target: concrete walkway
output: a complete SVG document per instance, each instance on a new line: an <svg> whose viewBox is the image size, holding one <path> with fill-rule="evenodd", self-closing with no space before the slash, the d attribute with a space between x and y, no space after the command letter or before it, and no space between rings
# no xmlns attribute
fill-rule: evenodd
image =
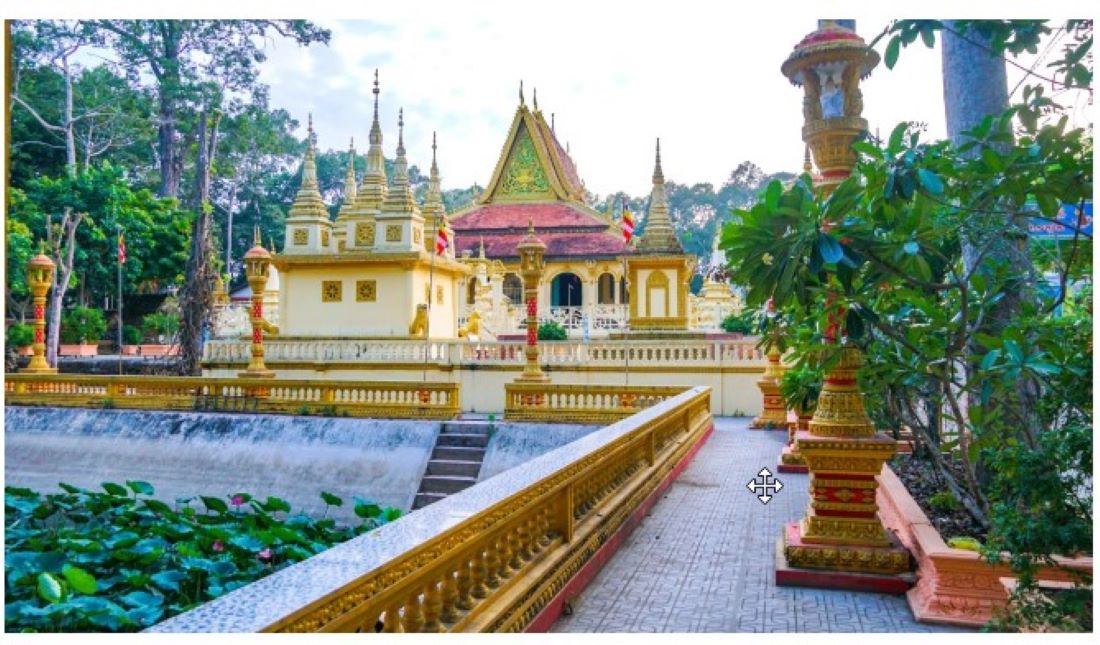
<svg viewBox="0 0 1100 645"><path fill-rule="evenodd" d="M574 604L574 614L560 618L553 628L553 632L920 632L965 630L916 623L903 596L818 589L774 586L775 545L782 526L801 517L808 505L807 475L780 474L784 488L765 506L745 486L764 467L776 473L776 460L787 435L783 431L750 431L744 418L715 418L716 430L687 468Z"/></svg>

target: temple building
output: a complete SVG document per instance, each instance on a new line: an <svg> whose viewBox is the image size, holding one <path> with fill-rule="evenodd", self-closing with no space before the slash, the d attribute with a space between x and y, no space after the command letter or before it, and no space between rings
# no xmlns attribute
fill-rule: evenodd
<svg viewBox="0 0 1100 645"><path fill-rule="evenodd" d="M560 322L572 337L606 337L627 332L714 331L732 305L728 284L709 284L706 293L692 297L688 288L697 259L684 251L670 220L658 140L645 233L627 243L621 221L588 206L577 166L538 106L536 95L529 109L521 85L518 105L488 185L475 203L449 216L443 204L434 134L430 181L424 204L417 204L410 185L401 112L392 182L387 180L378 112L379 89L376 71L374 86L374 109L365 174L356 182L354 140L349 148L345 195L335 220L330 219L318 187L311 120L300 189L287 217L284 248L272 258L277 274L278 303L271 303L269 320L283 337L471 337L490 339L522 334L526 312L516 247L531 227L546 246L546 269L538 292L539 319ZM216 336L243 334L245 316L219 315ZM436 234L442 226L451 242L443 254L435 254Z"/></svg>

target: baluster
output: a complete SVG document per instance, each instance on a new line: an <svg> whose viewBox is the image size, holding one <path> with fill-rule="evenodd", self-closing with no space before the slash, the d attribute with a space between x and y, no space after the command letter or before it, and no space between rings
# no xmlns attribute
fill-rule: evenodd
<svg viewBox="0 0 1100 645"><path fill-rule="evenodd" d="M513 572L510 566L511 556L511 551L508 536L507 534L502 534L497 539L495 543L498 551L498 557L497 561L498 567L498 577L502 579L510 578Z"/></svg>
<svg viewBox="0 0 1100 645"><path fill-rule="evenodd" d="M509 549L511 556L508 563L509 567L518 572L523 566L524 560L520 553L523 545L522 532L523 523L521 523L508 533L507 537Z"/></svg>
<svg viewBox="0 0 1100 645"><path fill-rule="evenodd" d="M495 541L491 541L486 545L485 562L487 569L485 580L485 584L490 588L494 589L500 586L501 581L499 573L500 564L500 560Z"/></svg>
<svg viewBox="0 0 1100 645"><path fill-rule="evenodd" d="M404 631L401 623L399 611L399 605L396 604L386 609L383 622L383 632L390 633L399 633Z"/></svg>
<svg viewBox="0 0 1100 645"><path fill-rule="evenodd" d="M433 633L443 631L440 622L443 606L443 602L439 582L434 580L428 583L424 593L424 622L421 631ZM449 573L444 577L449 578Z"/></svg>
<svg viewBox="0 0 1100 645"><path fill-rule="evenodd" d="M473 555L470 569L472 576L472 585L470 595L475 599L483 599L487 597L489 592L487 584L490 570L488 564L488 557L486 551L480 550Z"/></svg>
<svg viewBox="0 0 1100 645"><path fill-rule="evenodd" d="M415 591L407 600L404 606L402 625L405 633L417 633L421 632L424 625L424 616L421 607L421 601L419 591Z"/></svg>
<svg viewBox="0 0 1100 645"><path fill-rule="evenodd" d="M456 582L455 573L451 571L444 572L442 587L442 610L439 619L445 623L452 624L458 621L459 615L457 611L460 590L459 587L460 581ZM458 573L460 577L463 571L467 571L468 561L462 561L458 567Z"/></svg>
<svg viewBox="0 0 1100 645"><path fill-rule="evenodd" d="M533 544L536 527L535 516L531 516L524 522L520 526L520 546L519 555L525 561L530 561L534 555Z"/></svg>

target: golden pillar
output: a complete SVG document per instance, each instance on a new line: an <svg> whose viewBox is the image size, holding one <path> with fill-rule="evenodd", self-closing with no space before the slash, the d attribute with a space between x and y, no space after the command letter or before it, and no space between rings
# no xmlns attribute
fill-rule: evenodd
<svg viewBox="0 0 1100 645"><path fill-rule="evenodd" d="M266 368L264 361L263 334L268 325L263 317L263 298L269 275L269 269L271 262L271 253L262 247L258 225L255 231L254 245L244 256L246 276L252 292L250 319L252 330L251 358L247 370L239 373L239 377L264 378L271 378L275 376L274 372Z"/></svg>
<svg viewBox="0 0 1100 645"><path fill-rule="evenodd" d="M45 374L56 373L57 369L49 366L45 357L45 335L46 327L45 316L46 298L52 283L52 277L55 265L43 252L27 262L27 280L33 296L34 316L34 341L32 347L33 354L30 362L27 367L21 369L19 372Z"/></svg>
<svg viewBox="0 0 1100 645"><path fill-rule="evenodd" d="M787 525L781 538L785 565L777 567L777 583L902 592L909 583L895 575L911 570L909 553L885 529L876 511L877 475L896 449L895 442L875 429L867 415L855 378L862 361L858 348L840 342L838 363L826 374L824 386L808 430L795 432L794 450L801 454L810 472L810 507L802 521ZM802 133L819 169L818 185L827 193L849 176L857 158L850 144L867 128L859 85L878 62L878 56L854 31L830 21L821 21L818 29L804 38L780 68L793 84L804 87L804 125ZM837 343L842 336L842 312L832 296L826 304L831 319L826 338Z"/></svg>
<svg viewBox="0 0 1100 645"><path fill-rule="evenodd" d="M770 298L767 305L768 316L772 319L773 327L769 334L767 358L768 362L762 377L756 382L763 396L763 412L750 423L749 428L772 429L785 429L787 422L787 411L785 402L780 392L780 385L785 370L781 361L780 337L781 332L776 321L774 304Z"/></svg>
<svg viewBox="0 0 1100 645"><path fill-rule="evenodd" d="M520 260L520 274L524 282L526 309L527 340L525 352L527 360L524 371L517 381L526 382L543 383L550 380L542 371L539 363L538 334L538 289L545 266L544 256L547 246L536 237L533 222L529 222L528 236L516 247Z"/></svg>

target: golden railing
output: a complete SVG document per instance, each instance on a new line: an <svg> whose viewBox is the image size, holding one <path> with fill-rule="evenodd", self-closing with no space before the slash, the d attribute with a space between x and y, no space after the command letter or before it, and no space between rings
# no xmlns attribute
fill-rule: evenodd
<svg viewBox="0 0 1100 645"><path fill-rule="evenodd" d="M510 421L530 421L584 423L610 423L626 417L683 392L689 388L681 386L576 385L547 383L515 383L505 384L505 418Z"/></svg>
<svg viewBox="0 0 1100 645"><path fill-rule="evenodd" d="M245 631L298 632L522 632L685 458L712 428L708 387L694 387L623 420L400 519L153 627L152 631L174 632Z"/></svg>
<svg viewBox="0 0 1100 645"><path fill-rule="evenodd" d="M11 405L40 405L164 410L225 409L264 413L314 414L357 417L451 419L460 413L459 383L340 381L154 376L129 375L7 374L5 379L5 403Z"/></svg>

